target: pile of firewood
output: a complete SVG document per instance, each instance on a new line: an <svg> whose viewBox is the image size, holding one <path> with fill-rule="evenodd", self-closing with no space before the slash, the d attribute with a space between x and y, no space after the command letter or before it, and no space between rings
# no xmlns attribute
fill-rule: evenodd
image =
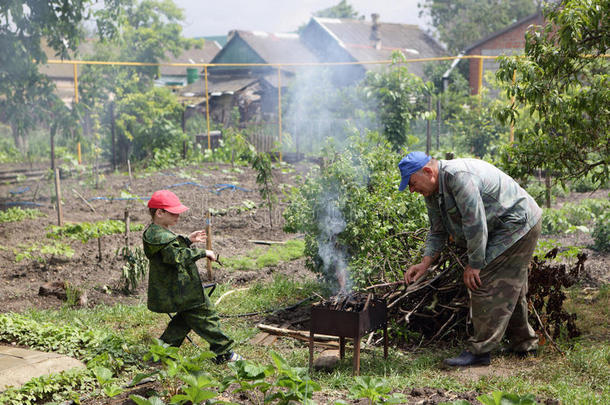
<svg viewBox="0 0 610 405"><path fill-rule="evenodd" d="M425 277L407 286L401 282L378 284L368 287L366 292L374 292L376 297L386 300L388 311L388 319L391 330L390 335L394 338L395 344L410 346L431 345L441 342L454 342L466 338L471 331L469 312L469 293L462 280L462 275L467 259L465 252L457 252L452 249L446 249ZM532 314L530 325L541 334L551 340L550 333L557 338L560 329L565 326L570 337L578 336L579 332L574 324L575 314L568 314L562 307L564 296L561 287L567 287L573 284L583 272L584 261L587 255L580 255L578 261L570 271L565 265L548 263L537 259L531 262L530 269L528 297ZM552 258L552 252L548 252L546 258Z"/></svg>

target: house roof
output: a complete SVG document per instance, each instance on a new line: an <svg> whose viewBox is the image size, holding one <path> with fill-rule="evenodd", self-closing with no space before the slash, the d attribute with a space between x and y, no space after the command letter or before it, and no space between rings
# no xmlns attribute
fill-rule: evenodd
<svg viewBox="0 0 610 405"><path fill-rule="evenodd" d="M230 33L228 42L213 60L212 63L229 63L224 59L231 52L231 48L244 44L255 54L248 55L242 52L241 57L232 57L230 63L266 63L270 64L293 63L307 63L318 62L317 58L300 40L298 34L287 33L287 34L235 30Z"/></svg>
<svg viewBox="0 0 610 405"><path fill-rule="evenodd" d="M239 91L262 79L271 87L277 88L278 84L278 77L277 73L273 73L259 76L239 76L228 74L213 74L208 75L208 93L212 95L234 93ZM186 86L180 90L181 95L189 95L195 97L204 97L205 84L202 79L198 80ZM282 70L282 87L287 86L293 78L293 75Z"/></svg>
<svg viewBox="0 0 610 405"><path fill-rule="evenodd" d="M464 54L469 54L471 50L475 49L485 43L510 31L519 26L534 20L542 15L540 11L537 11L536 13L529 15L505 28L501 30L497 31L482 39L471 45L464 50Z"/></svg>
<svg viewBox="0 0 610 405"><path fill-rule="evenodd" d="M374 22L370 21L346 19L322 18L313 17L308 25L318 25L340 46L356 61L361 62L387 60L391 59L392 51L401 50L407 59L425 58L442 56L446 54L445 49L429 35L427 34L417 25L377 22L377 36L380 41L378 44L373 33ZM423 68L420 63L408 64L409 70L413 73L423 73ZM367 70L376 69L378 65L364 65ZM309 41L310 46L316 46L313 42ZM305 29L304 36L308 35Z"/></svg>
<svg viewBox="0 0 610 405"><path fill-rule="evenodd" d="M209 63L222 48L218 42L211 40L205 40L204 45L200 48L196 48L194 47L183 51L180 55L176 57L169 52L166 55L166 59L161 63ZM161 66L160 71L162 76L186 76L186 66Z"/></svg>
<svg viewBox="0 0 610 405"><path fill-rule="evenodd" d="M73 64L64 64L48 63L39 66L40 73L47 75L52 79L61 80L73 80L74 76ZM76 59L85 54L89 53L93 50L94 40L88 39L81 42L78 47L76 53L70 51L70 57ZM56 51L50 47L45 39L42 39L41 46L43 51L46 55L47 59L56 60L61 60L56 54ZM80 65L77 70L77 74L80 75L81 70ZM66 59L64 60L68 62L70 60Z"/></svg>

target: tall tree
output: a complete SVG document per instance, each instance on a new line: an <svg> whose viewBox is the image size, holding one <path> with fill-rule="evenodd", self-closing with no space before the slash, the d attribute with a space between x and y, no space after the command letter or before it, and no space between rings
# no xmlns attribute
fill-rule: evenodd
<svg viewBox="0 0 610 405"><path fill-rule="evenodd" d="M58 111L60 101L53 93L54 85L48 78L40 73L38 67L48 60L43 48L44 41L61 58L67 58L70 51L74 51L82 37L82 32L79 27L88 14L88 8L94 0L3 0L0 4L0 73L0 119L10 125L16 146L24 152L27 145L27 133L40 122L50 120ZM105 0L106 7L114 8L119 0Z"/></svg>
<svg viewBox="0 0 610 405"><path fill-rule="evenodd" d="M535 12L537 0L422 0L418 5L420 9L420 16L428 16L437 33L440 40L447 45L449 52L457 53L477 41Z"/></svg>
<svg viewBox="0 0 610 405"><path fill-rule="evenodd" d="M359 15L358 11L355 10L352 5L348 4L346 0L341 0L337 5L324 9L320 10L314 13L315 17L332 18L359 19L364 19L364 15Z"/></svg>
<svg viewBox="0 0 610 405"><path fill-rule="evenodd" d="M526 35L525 57L519 58L505 57L501 62L496 76L505 83L507 96L515 98L515 103L499 112L501 120L516 122L520 113L530 115L534 122L531 126L515 129L516 143L507 148L507 164L514 175L524 174L532 168L546 168L563 179L578 178L591 173L594 179L603 182L609 180L610 160L610 60L607 55L610 51L610 2L606 0L567 0L560 7L545 11L546 24L542 31L532 31Z"/></svg>

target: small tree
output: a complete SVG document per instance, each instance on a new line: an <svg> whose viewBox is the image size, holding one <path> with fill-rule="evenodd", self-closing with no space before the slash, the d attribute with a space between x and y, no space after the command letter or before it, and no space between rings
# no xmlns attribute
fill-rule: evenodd
<svg viewBox="0 0 610 405"><path fill-rule="evenodd" d="M259 185L259 191L261 196L269 210L269 215L270 227L273 227L273 220L272 222L273 211L277 198L274 193L273 187L274 181L273 182L272 164L271 159L269 154L262 152L253 154L251 162L252 168L257 171L256 183Z"/></svg>
<svg viewBox="0 0 610 405"><path fill-rule="evenodd" d="M369 72L365 78L364 89L367 99L374 104L373 109L379 109L379 118L384 134L395 150L399 150L403 146L408 143L408 137L411 122L419 112L423 112L424 106L417 103L417 96L427 90L422 80L409 72L406 66L399 64L405 60L404 55L399 52L394 52L392 57L393 63L386 72Z"/></svg>
<svg viewBox="0 0 610 405"><path fill-rule="evenodd" d="M504 82L507 96L515 98L515 103L499 111L498 117L505 122L516 122L520 109L525 109L534 121L532 126L516 129L515 134L516 142L506 148L505 165L511 174L522 177L534 168L545 168L554 175L563 179L577 179L591 173L594 180L601 184L610 178L610 77L610 59L606 57L610 49L610 3L606 0L563 1L560 6L545 11L546 25L540 30L535 30L526 34L525 57L503 57L496 77Z"/></svg>

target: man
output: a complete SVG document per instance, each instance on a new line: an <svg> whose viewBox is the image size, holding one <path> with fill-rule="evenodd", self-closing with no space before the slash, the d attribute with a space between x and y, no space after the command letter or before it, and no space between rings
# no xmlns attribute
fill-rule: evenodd
<svg viewBox="0 0 610 405"><path fill-rule="evenodd" d="M510 177L494 166L483 161L474 159L437 160L421 152L411 152L401 160L398 166L401 173L400 192L408 186L410 191L422 194L425 198L430 224L422 261L408 268L404 275L406 284L416 281L426 273L443 248L450 234L457 245L467 248L468 262L464 270L463 279L471 294L471 312L474 332L468 343L468 347L459 356L443 360L448 366L490 365L490 351L497 347L505 333L509 340L508 350L520 356L537 353L537 337L528 322L527 291L528 266L540 234L540 220L542 211L531 196Z"/></svg>

